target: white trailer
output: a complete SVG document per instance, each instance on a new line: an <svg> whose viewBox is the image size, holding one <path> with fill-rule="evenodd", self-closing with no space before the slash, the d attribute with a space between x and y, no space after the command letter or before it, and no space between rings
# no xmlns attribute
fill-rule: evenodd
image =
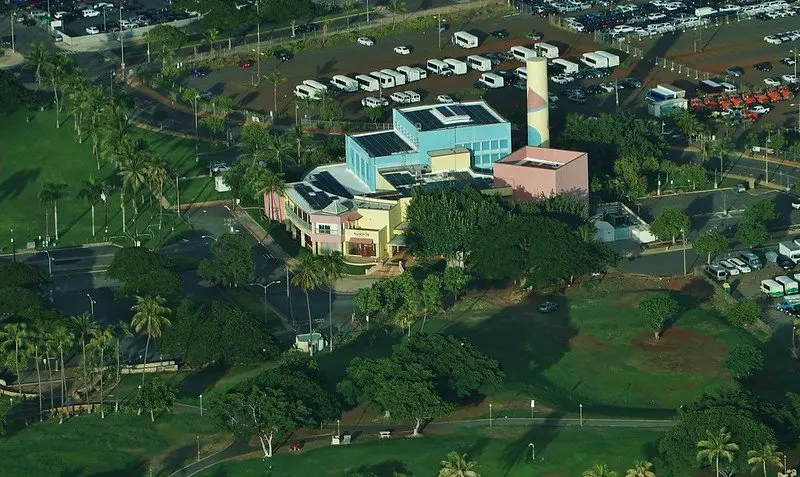
<svg viewBox="0 0 800 477"><path fill-rule="evenodd" d="M602 50L598 50L598 51L593 52L604 57L608 58L608 63L607 67L612 68L610 67L615 67L620 65L620 60L619 56Z"/></svg>
<svg viewBox="0 0 800 477"><path fill-rule="evenodd" d="M797 264L800 260L800 245L794 242L785 242L779 242L778 252L790 258Z"/></svg>
<svg viewBox="0 0 800 477"><path fill-rule="evenodd" d="M358 83L361 90L369 92L376 91L380 90L380 84L377 78L367 75L356 75L355 79Z"/></svg>
<svg viewBox="0 0 800 477"><path fill-rule="evenodd" d="M299 98L316 98L322 94L321 90L302 84L295 86L294 92L295 96Z"/></svg>
<svg viewBox="0 0 800 477"><path fill-rule="evenodd" d="M427 68L430 72L441 75L446 76L453 74L451 65L441 60L437 59L429 59L427 62Z"/></svg>
<svg viewBox="0 0 800 477"><path fill-rule="evenodd" d="M579 65L573 62L568 61L560 58L556 58L551 63L559 65L563 68L563 74L570 74L575 73L579 71Z"/></svg>
<svg viewBox="0 0 800 477"><path fill-rule="evenodd" d="M775 276L775 281L779 283L783 286L784 290L784 295L788 295L797 294L799 290L798 288L798 284L799 283L787 276Z"/></svg>
<svg viewBox="0 0 800 477"><path fill-rule="evenodd" d="M358 91L359 87L359 83L354 79L344 75L336 75L332 77L330 83L331 85L341 91L348 92L353 92Z"/></svg>
<svg viewBox="0 0 800 477"><path fill-rule="evenodd" d="M406 82L413 82L422 79L419 74L419 69L415 67L407 66L400 66L395 69L401 73L405 76Z"/></svg>
<svg viewBox="0 0 800 477"><path fill-rule="evenodd" d="M447 58L442 61L450 65L452 70L454 74L458 75L462 75L467 73L467 63L463 61L457 59L451 58Z"/></svg>
<svg viewBox="0 0 800 477"><path fill-rule="evenodd" d="M395 85L398 86L402 85L406 83L406 78L404 74L395 70L391 69L383 69L379 71L390 76L394 77Z"/></svg>
<svg viewBox="0 0 800 477"><path fill-rule="evenodd" d="M539 42L534 44L534 50L536 51L538 56L544 57L550 59L558 58L559 54L559 50L557 46L553 45L543 42Z"/></svg>
<svg viewBox="0 0 800 477"><path fill-rule="evenodd" d="M589 52L582 55L579 61L584 64L592 68L608 68L608 58L593 52Z"/></svg>
<svg viewBox="0 0 800 477"><path fill-rule="evenodd" d="M477 47L479 43L478 37L465 31L459 31L454 33L452 39L452 43L456 45L466 49L473 48Z"/></svg>
<svg viewBox="0 0 800 477"><path fill-rule="evenodd" d="M416 71L418 76L420 80L422 79L426 79L427 77L427 70L424 69L419 67L412 67L412 69Z"/></svg>
<svg viewBox="0 0 800 477"><path fill-rule="evenodd" d="M478 81L490 88L501 88L505 85L503 77L491 72L485 72L487 73L482 73Z"/></svg>
<svg viewBox="0 0 800 477"><path fill-rule="evenodd" d="M509 51L514 58L520 61L525 62L537 56L535 51L523 46L513 46Z"/></svg>
<svg viewBox="0 0 800 477"><path fill-rule="evenodd" d="M389 75L379 71L374 71L369 73L369 75L377 79L381 88L385 89L390 88L395 86L395 80L394 76Z"/></svg>
<svg viewBox="0 0 800 477"><path fill-rule="evenodd" d="M315 80L304 80L302 84L315 89L326 92L328 90L327 86Z"/></svg>
<svg viewBox="0 0 800 477"><path fill-rule="evenodd" d="M489 59L482 56L476 55L471 55L466 58L466 63L473 69L479 71L490 71L492 67L492 63Z"/></svg>

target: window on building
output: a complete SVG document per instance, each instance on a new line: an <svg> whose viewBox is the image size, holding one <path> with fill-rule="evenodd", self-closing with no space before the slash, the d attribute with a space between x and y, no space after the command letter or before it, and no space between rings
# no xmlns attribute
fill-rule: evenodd
<svg viewBox="0 0 800 477"><path fill-rule="evenodd" d="M500 158L500 154L494 153L496 154L491 154L491 162L497 162Z"/></svg>
<svg viewBox="0 0 800 477"><path fill-rule="evenodd" d="M499 141L499 145L502 150L507 150L508 146L508 140L504 139L503 139Z"/></svg>
<svg viewBox="0 0 800 477"><path fill-rule="evenodd" d="M489 148L490 142L488 141L483 141L481 146L481 150L485 151L490 149Z"/></svg>
<svg viewBox="0 0 800 477"><path fill-rule="evenodd" d="M328 224L319 224L317 225L318 231L316 231L320 234L331 234L331 226Z"/></svg>
<svg viewBox="0 0 800 477"><path fill-rule="evenodd" d="M491 141L491 149L494 150L498 149L499 143L499 141L498 140L495 140Z"/></svg>
<svg viewBox="0 0 800 477"><path fill-rule="evenodd" d="M479 142L475 142L473 143L472 144L472 150L475 151L480 151L480 144Z"/></svg>

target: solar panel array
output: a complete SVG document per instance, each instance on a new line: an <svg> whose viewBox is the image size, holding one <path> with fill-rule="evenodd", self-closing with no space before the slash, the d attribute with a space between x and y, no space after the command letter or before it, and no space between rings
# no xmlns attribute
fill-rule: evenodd
<svg viewBox="0 0 800 477"><path fill-rule="evenodd" d="M450 117L464 115L469 116L473 125L482 125L500 123L501 121L491 113L481 104L464 105L462 104L456 104L452 105L445 105L415 110L400 110L401 114L405 115L412 124L418 125L420 131L427 131L452 127L454 125L447 125L433 115L431 110L436 109L443 117Z"/></svg>
<svg viewBox="0 0 800 477"><path fill-rule="evenodd" d="M407 187L413 185L415 181L413 176L411 174L404 172L398 173L387 173L382 175L392 186L397 187Z"/></svg>
<svg viewBox="0 0 800 477"><path fill-rule="evenodd" d="M333 199L324 192L316 191L308 185L302 184L295 186L295 189L302 198L315 210L322 210L333 202Z"/></svg>
<svg viewBox="0 0 800 477"><path fill-rule="evenodd" d="M314 186L331 194L344 198L352 199L353 195L337 181L331 173L326 171L325 171L314 174L311 182Z"/></svg>
<svg viewBox="0 0 800 477"><path fill-rule="evenodd" d="M361 135L352 137L354 141L358 144L372 157L377 157L388 156L394 154L413 151L412 147L407 143L394 131L381 132L383 133Z"/></svg>

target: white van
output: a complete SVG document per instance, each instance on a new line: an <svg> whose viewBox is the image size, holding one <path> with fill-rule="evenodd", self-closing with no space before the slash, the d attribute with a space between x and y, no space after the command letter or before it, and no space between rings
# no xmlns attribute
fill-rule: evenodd
<svg viewBox="0 0 800 477"><path fill-rule="evenodd" d="M437 59L429 59L427 62L427 68L430 72L444 76L448 76L453 74L452 67L448 64L441 60Z"/></svg>
<svg viewBox="0 0 800 477"><path fill-rule="evenodd" d="M296 86L294 90L295 96L299 98L318 98L321 94L321 90L302 84Z"/></svg>
<svg viewBox="0 0 800 477"><path fill-rule="evenodd" d="M490 71L492 67L492 62L487 58L477 55L471 55L466 58L466 62L473 70L482 71Z"/></svg>
<svg viewBox="0 0 800 477"><path fill-rule="evenodd" d="M722 267L727 271L729 275L734 276L739 275L740 273L739 269L733 264L726 260L723 260L718 262L718 266Z"/></svg>
<svg viewBox="0 0 800 477"><path fill-rule="evenodd" d="M482 73L478 81L490 88L501 88L505 85L503 77L493 73L488 72Z"/></svg>
<svg viewBox="0 0 800 477"><path fill-rule="evenodd" d="M329 88L325 85L317 81L313 80L304 80L302 84L315 89L322 91L327 91L328 89Z"/></svg>
<svg viewBox="0 0 800 477"><path fill-rule="evenodd" d="M421 95L416 92L412 90L408 90L403 92L403 93L409 97L409 103L416 103L421 101Z"/></svg>
<svg viewBox="0 0 800 477"><path fill-rule="evenodd" d="M570 74L578 72L579 68L579 65L573 62L568 61L560 58L557 58L552 61L553 64L561 66L564 74Z"/></svg>
<svg viewBox="0 0 800 477"><path fill-rule="evenodd" d="M380 85L379 81L375 78L371 76L367 75L356 75L355 79L358 83L360 89L367 92L376 91L380 90Z"/></svg>
<svg viewBox="0 0 800 477"><path fill-rule="evenodd" d="M539 42L534 44L534 49L538 56L544 57L549 59L553 59L559 57L559 50L557 46L553 45L543 42Z"/></svg>
<svg viewBox="0 0 800 477"><path fill-rule="evenodd" d="M724 281L728 278L728 273L726 269L720 266L716 265L709 265L706 270L706 275L710 278L715 281Z"/></svg>
<svg viewBox="0 0 800 477"><path fill-rule="evenodd" d="M466 74L468 69L467 64L463 61L457 59L451 58L447 58L442 61L450 65L452 70L455 75L461 75Z"/></svg>
<svg viewBox="0 0 800 477"><path fill-rule="evenodd" d="M478 46L479 41L478 37L469 33L465 31L459 31L454 33L452 39L452 43L465 49L474 48Z"/></svg>
<svg viewBox="0 0 800 477"><path fill-rule="evenodd" d="M335 88L341 91L348 92L353 92L358 91L359 87L359 83L355 79L348 77L344 75L336 75L331 78L330 84Z"/></svg>
<svg viewBox="0 0 800 477"><path fill-rule="evenodd" d="M522 80L527 80L527 68L525 67L519 67L514 70L513 74Z"/></svg>
<svg viewBox="0 0 800 477"><path fill-rule="evenodd" d="M389 75L379 71L374 71L369 73L369 75L377 79L381 88L390 88L395 86L395 80L394 76Z"/></svg>
<svg viewBox="0 0 800 477"><path fill-rule="evenodd" d="M525 62L537 56L535 51L523 46L513 46L508 52L517 60Z"/></svg>
<svg viewBox="0 0 800 477"><path fill-rule="evenodd" d="M399 86L406 83L406 76L399 72L389 68L380 70L380 72L388 75L394 77L395 86Z"/></svg>
<svg viewBox="0 0 800 477"><path fill-rule="evenodd" d="M734 93L738 91L738 90L737 86L731 83L726 82L722 82L718 84L723 87L725 93Z"/></svg>
<svg viewBox="0 0 800 477"><path fill-rule="evenodd" d="M395 92L390 95L390 99L395 102L397 103L406 104L411 102L410 99L409 95L408 95L403 92Z"/></svg>

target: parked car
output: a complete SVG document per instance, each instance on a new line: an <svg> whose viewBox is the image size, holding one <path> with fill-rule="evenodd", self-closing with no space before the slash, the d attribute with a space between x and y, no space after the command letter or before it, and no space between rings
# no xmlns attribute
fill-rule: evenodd
<svg viewBox="0 0 800 477"><path fill-rule="evenodd" d="M766 86L775 87L780 86L781 82L773 78L766 78L763 80Z"/></svg>
<svg viewBox="0 0 800 477"><path fill-rule="evenodd" d="M245 69L248 68L252 67L254 63L250 60L241 60L236 63L237 65L238 66Z"/></svg>
<svg viewBox="0 0 800 477"><path fill-rule="evenodd" d="M792 74L786 74L781 77L781 80L788 84L793 84L798 82L798 79L796 75Z"/></svg>
<svg viewBox="0 0 800 477"><path fill-rule="evenodd" d="M203 77L210 73L211 71L210 69L203 67L194 67L189 70L189 74L190 74L197 78Z"/></svg>
<svg viewBox="0 0 800 477"><path fill-rule="evenodd" d="M411 53L411 51L409 47L405 46L398 46L394 48L394 52L401 55L407 55Z"/></svg>
<svg viewBox="0 0 800 477"><path fill-rule="evenodd" d="M744 69L740 67L730 67L725 70L725 74L736 77L740 77L744 75Z"/></svg>
<svg viewBox="0 0 800 477"><path fill-rule="evenodd" d="M541 41L543 38L543 34L538 32L533 31L533 32L525 34L525 38L530 40L533 41Z"/></svg>
<svg viewBox="0 0 800 477"><path fill-rule="evenodd" d="M739 183L734 186L734 190L738 193L742 193L746 192L746 188L745 184L741 183Z"/></svg>
<svg viewBox="0 0 800 477"><path fill-rule="evenodd" d="M761 71L768 72L772 70L772 64L769 62L761 62L754 65L754 69Z"/></svg>
<svg viewBox="0 0 800 477"><path fill-rule="evenodd" d="M273 57L278 60L282 62L287 61L293 58L293 54L291 52L284 50L278 50L274 52Z"/></svg>
<svg viewBox="0 0 800 477"><path fill-rule="evenodd" d="M733 264L727 260L723 260L719 262L718 261L718 265L722 267L727 271L730 276L735 276L740 274L740 270Z"/></svg>
<svg viewBox="0 0 800 477"><path fill-rule="evenodd" d="M316 24L304 24L295 27L295 33L308 33L313 32L319 29L319 26Z"/></svg>
<svg viewBox="0 0 800 477"><path fill-rule="evenodd" d="M69 15L69 13L65 11L58 11L54 13L53 16L56 19L62 19L67 16Z"/></svg>
<svg viewBox="0 0 800 477"><path fill-rule="evenodd" d="M786 57L781 59L781 63L782 63L788 66L792 66L796 64L796 62L795 58L791 57Z"/></svg>
<svg viewBox="0 0 800 477"><path fill-rule="evenodd" d="M360 45L369 47L374 46L375 42L371 38L365 37L359 37L356 42Z"/></svg>
<svg viewBox="0 0 800 477"><path fill-rule="evenodd" d="M212 93L209 91L198 91L198 93L197 93L199 98L207 100L211 99L213 97L213 93Z"/></svg>
<svg viewBox="0 0 800 477"><path fill-rule="evenodd" d="M792 259L787 256L782 254L778 254L775 262L778 266L784 270L791 270L795 268L796 264Z"/></svg>
<svg viewBox="0 0 800 477"><path fill-rule="evenodd" d="M213 162L210 167L210 169L213 173L217 173L224 172L228 170L229 170L229 166L226 162L220 161L216 161L218 162Z"/></svg>
<svg viewBox="0 0 800 477"><path fill-rule="evenodd" d="M620 81L619 85L624 87L627 88L635 89L643 87L643 83L639 80L635 78L631 77L626 77L626 78L621 81Z"/></svg>
<svg viewBox="0 0 800 477"><path fill-rule="evenodd" d="M556 303L549 301L547 301L542 303L538 305L539 312L544 313L548 313L556 311L558 309L558 305Z"/></svg>
<svg viewBox="0 0 800 477"><path fill-rule="evenodd" d="M97 27L93 26L89 26L91 27L86 27L85 30L87 34L92 35L98 34L101 32L100 31Z"/></svg>
<svg viewBox="0 0 800 477"><path fill-rule="evenodd" d="M443 95L438 95L436 98L439 103L453 103L454 101L449 95L441 94Z"/></svg>
<svg viewBox="0 0 800 477"><path fill-rule="evenodd" d="M101 14L99 11L92 9L85 9L87 10L83 10L82 14L83 18L90 18L99 16Z"/></svg>
<svg viewBox="0 0 800 477"><path fill-rule="evenodd" d="M769 112L771 108L761 105L756 105L750 108L750 112L752 112L758 114L765 114Z"/></svg>
<svg viewBox="0 0 800 477"><path fill-rule="evenodd" d="M388 106L389 102L388 102L387 98L366 97L362 99L361 103L363 107L375 108L380 107L384 107Z"/></svg>
<svg viewBox="0 0 800 477"><path fill-rule="evenodd" d="M497 38L503 39L508 37L509 35L508 31L504 29L498 29L500 30L495 30L491 32L490 31L490 36Z"/></svg>

